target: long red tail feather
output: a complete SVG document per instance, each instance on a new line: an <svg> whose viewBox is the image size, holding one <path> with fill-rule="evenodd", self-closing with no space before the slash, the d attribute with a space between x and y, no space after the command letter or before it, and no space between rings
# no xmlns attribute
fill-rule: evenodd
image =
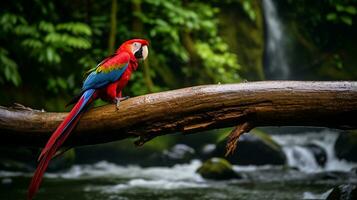
<svg viewBox="0 0 357 200"><path fill-rule="evenodd" d="M80 99L77 103L72 109L68 115L57 128L56 130L51 136L46 145L42 150L40 156L38 157L38 161L40 161L44 155L45 153L49 151L50 147L52 147L55 142L58 138L63 132L65 128L69 125L70 121L73 120L74 116L78 113L80 108L83 103L83 99Z"/></svg>
<svg viewBox="0 0 357 200"><path fill-rule="evenodd" d="M75 126L78 122L80 118L80 117L81 116L77 117L72 126L64 132L60 139L54 144L51 149L45 153L40 161L31 181L28 191L28 200L31 200L38 190L40 185L42 181L43 175L46 170L48 166L50 161L55 154L58 149L63 143L69 135Z"/></svg>
<svg viewBox="0 0 357 200"><path fill-rule="evenodd" d="M32 179L28 189L28 200L32 199L38 190L42 180L43 175L47 168L50 161L56 153L57 151L62 145L70 134L78 122L85 109L87 105L93 101L92 95L93 97L94 90L87 94L82 96L62 123L58 127L52 135L48 141L44 149L42 150L38 160L40 161L35 172Z"/></svg>

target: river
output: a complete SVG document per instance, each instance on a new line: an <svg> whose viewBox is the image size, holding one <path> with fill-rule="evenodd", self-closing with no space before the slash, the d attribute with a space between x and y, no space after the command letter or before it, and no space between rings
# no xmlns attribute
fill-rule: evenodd
<svg viewBox="0 0 357 200"><path fill-rule="evenodd" d="M171 167L155 167L123 166L103 161L92 164L80 165L74 165L69 170L53 173L46 173L44 182L41 187L36 199L69 200L113 200L142 199L167 199L171 200L182 199L245 199L249 200L262 199L274 200L305 199L324 199L331 188L340 184L351 183L357 183L356 173L351 171L357 164L338 160L333 154L333 145L338 134L331 130L325 130L318 132L313 132L273 135L274 139L282 145L288 159L288 164L284 166L234 166L234 170L245 178L239 180L217 181L205 180L196 173L196 169L201 165L201 161L195 159L186 164L178 164ZM11 200L24 199L26 195L26 189L32 174L19 172L0 171L0 178L1 182L0 195L1 200ZM319 144L327 150L327 160L325 166L321 167L311 160L311 155L302 146L307 141Z"/></svg>

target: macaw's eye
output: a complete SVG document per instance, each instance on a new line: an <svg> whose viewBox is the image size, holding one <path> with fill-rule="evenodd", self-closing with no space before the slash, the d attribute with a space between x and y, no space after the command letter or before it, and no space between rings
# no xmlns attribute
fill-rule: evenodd
<svg viewBox="0 0 357 200"><path fill-rule="evenodd" d="M140 43L136 42L134 42L133 45L133 53L135 53L140 49L141 45Z"/></svg>

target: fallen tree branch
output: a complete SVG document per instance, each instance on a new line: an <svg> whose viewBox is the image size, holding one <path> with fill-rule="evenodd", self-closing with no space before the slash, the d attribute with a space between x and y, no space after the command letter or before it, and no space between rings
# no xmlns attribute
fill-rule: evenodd
<svg viewBox="0 0 357 200"><path fill-rule="evenodd" d="M228 137L225 156L227 157L228 156L231 154L233 154L237 147L237 143L240 136L245 133L250 131L253 127L253 126L250 122L246 121L239 124L234 128Z"/></svg>
<svg viewBox="0 0 357 200"><path fill-rule="evenodd" d="M160 135L178 132L187 133L193 133L205 130L240 125L249 123L249 129L261 126L316 126L343 129L357 129L357 82L310 82L288 81L267 81L247 83L199 86L151 94L132 98L123 102L118 112L113 104L91 109L83 117L66 145L76 146L103 143L133 137L141 137L137 144L142 144L152 138ZM0 143L12 145L43 146L50 135L64 118L67 113L59 113L43 112L26 108L12 108L0 107Z"/></svg>

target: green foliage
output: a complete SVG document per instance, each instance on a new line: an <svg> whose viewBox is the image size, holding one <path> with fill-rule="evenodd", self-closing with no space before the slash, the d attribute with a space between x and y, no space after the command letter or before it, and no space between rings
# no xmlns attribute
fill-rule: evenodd
<svg viewBox="0 0 357 200"><path fill-rule="evenodd" d="M255 21L257 17L257 14L253 7L253 3L257 3L250 0L214 0L215 3L219 5L224 5L228 6L237 7L238 4L237 13L238 11L239 13L238 8L241 9L242 9L243 13L246 14L251 21Z"/></svg>
<svg viewBox="0 0 357 200"><path fill-rule="evenodd" d="M89 36L92 35L92 32L90 28L87 24L76 22L68 22L70 23L66 23L58 24L56 27L57 30L65 30L76 35L85 35Z"/></svg>
<svg viewBox="0 0 357 200"><path fill-rule="evenodd" d="M53 1L36 0L31 11L26 2L21 0L4 6L4 11L0 16L0 40L5 42L0 52L1 64L5 67L1 68L0 84L10 82L17 86L21 86L21 81L39 85L50 94L73 93L78 92L83 73L94 66L107 55L107 39L109 31L109 12L104 12L111 1L104 1L96 4L89 10L85 10L79 4L68 7ZM134 36L131 30L133 18L138 18L143 27L144 37L148 38L153 42L150 47L149 70L147 75L140 71L135 73L126 92L130 95L139 95L149 92L147 84L152 80L154 84L149 87L151 92L197 84L225 82L234 82L240 80L238 73L239 68L237 56L229 52L228 45L219 37L217 16L220 10L212 4L200 1L183 2L178 0L171 1L161 0L142 0L134 2L119 2L118 18L117 41L123 41ZM122 10L123 7L132 8L133 3L141 7L140 11ZM249 12L249 0L241 5ZM44 77L39 79L35 77Z"/></svg>
<svg viewBox="0 0 357 200"><path fill-rule="evenodd" d="M73 52L76 49L88 49L91 47L91 43L87 37L91 35L91 30L88 25L81 23L64 23L54 24L50 22L45 21L41 21L37 24L33 25L22 24L14 27L14 33L22 38L23 38L21 44L24 48L30 52L30 56L34 57L40 63L55 64L59 64L61 61L61 51Z"/></svg>
<svg viewBox="0 0 357 200"><path fill-rule="evenodd" d="M110 28L110 9L111 1L107 0L93 3L89 6L81 1L74 3L68 0L60 1L49 1L39 0L31 1L20 0L1 3L0 24L0 87L6 87L11 86L13 90L36 92L33 88L41 88L41 93L46 97L67 98L79 92L84 72L93 67L108 55L108 39ZM241 44L229 44L220 37L220 26L224 25L218 19L225 20L217 16L224 15L225 8L232 7L246 15L249 22L254 23L260 15L255 8L259 7L259 3L249 0L204 1L200 0L187 1L173 0L138 0L136 1L118 1L116 46L127 39L140 36L150 40L150 55L145 68L141 64L138 71L134 73L127 89L124 91L125 95L135 96L147 93L200 84L208 84L237 82L241 80L240 73L241 68L239 64L240 58L232 52L232 47ZM299 30L303 39L323 52L329 51L328 56L340 72L346 68L343 52L336 51L340 48L338 40L346 30L352 29L356 19L356 0L339 1L335 0L319 1L310 1L306 0L296 1L278 1L279 13L299 22L299 27L310 27ZM237 33L231 32L232 37L236 37ZM55 106L46 105L46 107L55 108ZM7 93L2 91L1 95Z"/></svg>
<svg viewBox="0 0 357 200"><path fill-rule="evenodd" d="M353 24L353 16L357 14L357 11L355 6L348 4L334 3L333 5L334 9L333 12L331 12L326 15L326 19L335 23L343 23L350 26Z"/></svg>
<svg viewBox="0 0 357 200"><path fill-rule="evenodd" d="M4 84L9 82L19 87L23 76L43 75L47 77L39 82L45 81L46 87L51 92L56 93L74 88L74 76L77 74L69 73L64 77L51 75L57 72L67 61L62 60L79 50L83 50L91 48L91 37L92 33L91 29L87 24L79 22L69 22L55 23L50 21L40 20L32 23L28 21L28 17L9 12L5 12L0 15L0 39L4 45L0 50L0 83ZM27 73L29 68L23 65L32 67L31 73ZM77 65L77 62L72 60L73 65ZM26 77L27 81L31 77ZM70 64L67 69L71 68ZM76 58L74 54L72 58ZM21 68L23 68L21 73Z"/></svg>
<svg viewBox="0 0 357 200"><path fill-rule="evenodd" d="M200 5L196 3L192 3L184 7L181 1L150 0L146 0L146 2L150 7L149 15L139 15L145 24L149 25L150 30L149 34L150 38L163 38L159 45L163 48L164 52L171 53L178 57L182 61L189 61L189 55L187 51L181 43L181 37L180 35L182 31L193 31L204 34L208 34L215 36L217 32L215 25L215 20L211 18L218 10L208 7L206 4L204 9L196 9Z"/></svg>
<svg viewBox="0 0 357 200"><path fill-rule="evenodd" d="M244 1L239 1L242 5L243 8L245 12L249 17L253 22L256 18L256 14L252 6L252 4L251 0L242 0Z"/></svg>
<svg viewBox="0 0 357 200"><path fill-rule="evenodd" d="M239 80L239 76L236 72L241 68L238 64L236 55L228 52L228 45L220 40L215 41L212 45L200 41L196 43L196 49L199 55L203 62L207 75L210 76L215 83L226 83L235 82Z"/></svg>
<svg viewBox="0 0 357 200"><path fill-rule="evenodd" d="M353 79L356 73L355 67L355 63L352 64L354 56L349 54L354 54L354 50L352 46L356 43L355 36L355 28L354 24L357 18L356 0L348 0L340 1L336 0L316 1L303 0L299 1L288 0L290 1L280 3L280 10L282 10L285 18L289 18L295 29L295 33L298 39L301 43L309 52L310 56L314 57L313 60L311 71L316 71L316 74L324 79L328 78L329 79Z"/></svg>
<svg viewBox="0 0 357 200"><path fill-rule="evenodd" d="M4 84L6 82L10 82L15 85L19 86L21 82L21 78L18 71L18 66L16 62L12 59L9 56L9 52L6 48L0 47L0 83ZM3 37L5 34L13 29L15 24L19 23L24 22L24 18L9 13L5 13L1 15L0 16L0 28L1 26L2 30L0 33L0 37Z"/></svg>
<svg viewBox="0 0 357 200"><path fill-rule="evenodd" d="M228 45L218 36L218 25L217 16L220 11L218 8L206 3L195 1L191 2L156 0L144 0L143 3L146 10L141 13L135 13L143 22L149 31L148 38L155 39L155 43L151 47L156 52L160 52L160 57L155 58L155 64L160 66L165 65L171 69L169 73L174 73L176 78L181 79L181 84L173 87L198 84L239 81L238 71L239 67L236 54L229 53ZM164 76L167 76L167 69L164 75L158 70L156 78L164 81L169 85L171 84L166 81ZM188 77L183 82L181 77ZM179 66L178 69L173 66Z"/></svg>
<svg viewBox="0 0 357 200"><path fill-rule="evenodd" d="M17 64L13 60L8 57L8 51L2 48L0 48L0 67L1 65L0 71L1 69L0 73L2 73L2 76L0 76L0 83L5 83L3 82L8 81L12 83L17 86L21 83L21 79L17 68L18 68Z"/></svg>

